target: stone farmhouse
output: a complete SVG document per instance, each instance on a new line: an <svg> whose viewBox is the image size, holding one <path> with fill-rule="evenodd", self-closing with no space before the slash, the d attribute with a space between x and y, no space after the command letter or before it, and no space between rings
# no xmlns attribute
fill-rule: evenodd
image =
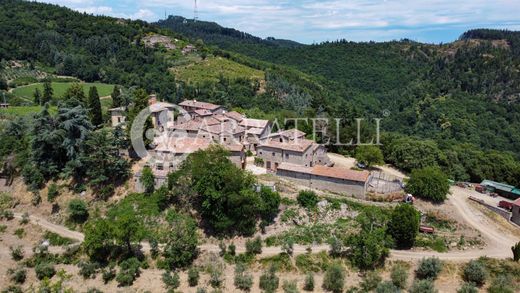
<svg viewBox="0 0 520 293"><path fill-rule="evenodd" d="M254 119L248 118L238 112L228 111L222 106L194 100L185 100L178 105L187 113L175 116L176 110L175 105L157 101L155 97L151 95L149 105L154 127L158 133L153 142L152 149L148 151L152 159L147 163L153 170L156 180L156 185L160 186L165 183L169 172L177 170L186 156L196 151L206 149L214 144L220 145L229 151L229 158L238 168L246 169L246 152L250 151L263 161L263 165L267 170L287 179L311 188L317 188L360 197L364 197L369 179L369 173L333 167L333 162L328 158L326 147L306 138L306 133L295 129L279 131L271 134L272 126L268 120ZM113 125L119 120L120 111L111 111ZM140 184L140 171L135 176L137 191L143 190Z"/></svg>

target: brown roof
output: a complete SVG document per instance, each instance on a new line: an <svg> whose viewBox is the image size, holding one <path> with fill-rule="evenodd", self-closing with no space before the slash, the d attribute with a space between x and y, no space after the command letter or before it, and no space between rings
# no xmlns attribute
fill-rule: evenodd
<svg viewBox="0 0 520 293"><path fill-rule="evenodd" d="M281 136L290 139L302 138L303 137L307 134L306 133L297 129L290 129L288 130L280 131L273 133L270 134L266 137L272 137Z"/></svg>
<svg viewBox="0 0 520 293"><path fill-rule="evenodd" d="M206 149L211 145L212 141L208 139L195 138L189 137L182 137L180 138L168 138L168 141L164 142L160 142L155 149L157 151L164 151L181 154L192 153L202 149Z"/></svg>
<svg viewBox="0 0 520 293"><path fill-rule="evenodd" d="M261 128L265 128L267 125L269 121L267 120L260 119L256 119L244 118L240 123L240 125L246 127Z"/></svg>
<svg viewBox="0 0 520 293"><path fill-rule="evenodd" d="M244 115L241 114L235 111L230 111L232 112L225 112L224 115L239 122L240 122L245 118Z"/></svg>
<svg viewBox="0 0 520 293"><path fill-rule="evenodd" d="M218 124L207 126L202 127L201 130L208 131L206 132L217 134L234 134L244 132L245 130L244 128L233 123L226 122Z"/></svg>
<svg viewBox="0 0 520 293"><path fill-rule="evenodd" d="M202 121L198 120L188 120L187 122L180 124L175 124L173 125L173 129L180 130L184 130L197 131L201 128L202 124Z"/></svg>
<svg viewBox="0 0 520 293"><path fill-rule="evenodd" d="M210 110L215 110L221 107L220 105L216 105L211 103L197 101L195 100L185 100L178 105L183 106L196 108Z"/></svg>
<svg viewBox="0 0 520 293"><path fill-rule="evenodd" d="M516 199L513 203L513 205L519 206L520 208L520 198Z"/></svg>
<svg viewBox="0 0 520 293"><path fill-rule="evenodd" d="M244 148L244 146L242 144L238 143L232 143L230 144L223 144L223 147L228 150L232 152L239 152L243 150Z"/></svg>
<svg viewBox="0 0 520 293"><path fill-rule="evenodd" d="M344 168L336 167L329 167L318 165L311 167L306 167L298 165L286 163L281 163L277 169L314 175L316 176L327 177L359 182L367 182L369 175L369 171L357 171Z"/></svg>
<svg viewBox="0 0 520 293"><path fill-rule="evenodd" d="M202 116L208 116L212 115L212 112L206 109L198 109L194 111L197 115Z"/></svg>
<svg viewBox="0 0 520 293"><path fill-rule="evenodd" d="M248 135L249 134L260 135L264 132L264 128L251 128L247 130Z"/></svg>
<svg viewBox="0 0 520 293"><path fill-rule="evenodd" d="M310 140L304 139L295 139L297 140L293 140L285 142L280 142L276 140L268 140L264 142L263 142L257 147L267 147L285 150L287 150L299 152L303 152L306 150L316 142Z"/></svg>

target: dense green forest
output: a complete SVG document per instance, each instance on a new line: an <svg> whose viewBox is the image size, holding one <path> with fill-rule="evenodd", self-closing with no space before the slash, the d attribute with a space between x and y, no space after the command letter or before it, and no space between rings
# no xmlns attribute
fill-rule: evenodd
<svg viewBox="0 0 520 293"><path fill-rule="evenodd" d="M29 64L27 70L40 69L52 74L71 76L89 82L102 82L121 86L125 104L132 106L138 87L149 93L156 92L161 99L175 102L191 98L222 104L256 118L319 117L342 118L339 128L341 142L356 136L355 118L383 118L381 126L385 132L383 139L385 160L407 171L426 165L439 165L452 179L477 181L488 178L520 185L520 123L519 32L488 30L467 31L457 42L440 45L423 44L406 40L378 43L374 42L358 43L341 40L310 45L270 38L263 39L232 29L223 28L214 23L188 21L179 17L171 17L156 24L79 13L59 6L32 2L10 0L0 2L0 60L0 91L13 88L12 81L5 79L9 61L16 60ZM202 63L207 58L223 58L265 73L265 80L259 81L222 75L215 80L190 83L176 79L171 70L197 60ZM162 35L196 47L196 52L185 56L178 50L168 50L162 46L146 46L143 39L152 34ZM336 126L332 125L320 140L335 139ZM362 129L363 137L370 137L375 132L372 124ZM331 146L332 151L351 152L353 147ZM305 132L312 132L312 125L299 125Z"/></svg>

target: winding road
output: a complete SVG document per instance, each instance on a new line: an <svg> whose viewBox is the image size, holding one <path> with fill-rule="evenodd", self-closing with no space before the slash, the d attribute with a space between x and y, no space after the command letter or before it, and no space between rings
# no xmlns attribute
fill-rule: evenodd
<svg viewBox="0 0 520 293"><path fill-rule="evenodd" d="M493 258L507 258L512 257L511 247L520 240L519 238L512 235L508 235L500 231L496 223L482 213L471 206L468 201L469 191L465 189L453 186L451 190L452 194L448 200L456 207L457 212L467 224L478 230L486 241L488 245L483 249L459 251L452 251L444 253L429 251L399 250L391 250L390 259L399 260L416 260L433 256L443 260L460 261L465 261L485 256ZM63 226L55 224L37 216L31 215L28 219L33 223L47 230L68 238L76 240L80 242L84 241L84 235L79 232L73 231ZM263 247L261 256L271 256L276 255L282 252L281 247ZM200 251L216 252L220 251L219 245L207 244L203 244L199 246ZM302 245L294 245L294 255L307 253L308 246ZM330 250L328 245L317 245L312 247L312 252L318 252ZM246 251L244 246L237 246L236 250L238 254ZM145 251L149 250L149 243L141 243ZM15 212L15 218L21 219L23 214Z"/></svg>

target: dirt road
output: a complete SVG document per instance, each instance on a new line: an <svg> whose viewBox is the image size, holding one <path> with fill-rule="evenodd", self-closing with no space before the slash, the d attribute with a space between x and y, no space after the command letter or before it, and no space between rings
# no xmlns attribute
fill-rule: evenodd
<svg viewBox="0 0 520 293"><path fill-rule="evenodd" d="M480 211L469 204L468 197L471 193L465 189L457 187L451 187L452 194L448 199L455 207L458 213L467 224L478 230L485 239L488 245L483 249L477 250L453 251L442 253L429 251L399 250L391 250L390 258L396 260L414 260L421 259L425 257L434 256L444 260L463 261L478 258L484 256L495 258L507 258L512 256L511 250L511 246L520 241L520 237L515 236L509 231L500 227L499 225ZM30 221L46 229L62 236L81 241L84 239L84 234L70 230L66 227L54 224L36 216L30 216ZM272 256L282 252L281 247L263 247L261 256ZM219 252L220 248L216 245L210 244L204 244L199 246L202 251L215 252ZM294 245L294 255L306 253L309 246L301 245ZM311 246L313 252L327 251L330 247L327 245ZM245 252L245 246L237 246L236 251L239 253ZM149 250L148 242L142 244L144 251ZM21 218L23 214L15 213L15 218Z"/></svg>

